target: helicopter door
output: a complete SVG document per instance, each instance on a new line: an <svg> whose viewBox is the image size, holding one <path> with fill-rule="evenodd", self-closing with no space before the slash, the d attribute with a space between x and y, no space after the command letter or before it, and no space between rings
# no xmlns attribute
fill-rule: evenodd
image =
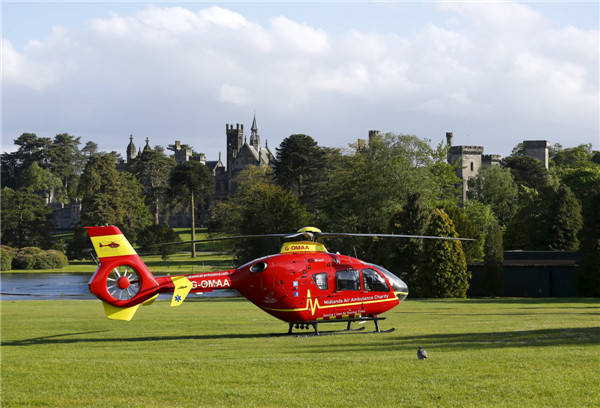
<svg viewBox="0 0 600 408"><path fill-rule="evenodd" d="M363 285L365 291L381 292L389 292L390 290L389 286L383 278L378 272L373 269L366 268L362 270L363 278Z"/></svg>

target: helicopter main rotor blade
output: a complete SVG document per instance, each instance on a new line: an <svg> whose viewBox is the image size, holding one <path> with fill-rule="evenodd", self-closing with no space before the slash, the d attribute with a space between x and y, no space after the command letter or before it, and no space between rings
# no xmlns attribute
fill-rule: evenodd
<svg viewBox="0 0 600 408"><path fill-rule="evenodd" d="M295 238L301 236L306 236L306 233L290 233L286 234L274 234L252 235L235 236L223 237L218 237L201 239L197 240L182 241L163 243L151 245L154 246L158 246L178 244L183 244L203 242L220 241L229 240L233 240L251 238Z"/></svg>
<svg viewBox="0 0 600 408"><path fill-rule="evenodd" d="M282 234L243 235L241 236L217 237L195 240L172 242L151 245L154 246L160 246L178 244L182 244L217 241L245 239L260 238L282 238L287 239L296 238L301 236L311 241L319 240L324 238L335 237L372 237L395 238L437 239L448 240L474 241L474 239L468 238L443 237L437 236L406 235L396 234L376 234L354 233L334 233L312 232L303 231L305 232L301 232Z"/></svg>
<svg viewBox="0 0 600 408"><path fill-rule="evenodd" d="M433 236L409 235L393 234L377 234L355 233L322 233L316 232L314 234L317 240L322 238L335 237L373 237L396 238L406 238L429 239L455 240L468 241L473 241L476 239L466 238L449 237Z"/></svg>

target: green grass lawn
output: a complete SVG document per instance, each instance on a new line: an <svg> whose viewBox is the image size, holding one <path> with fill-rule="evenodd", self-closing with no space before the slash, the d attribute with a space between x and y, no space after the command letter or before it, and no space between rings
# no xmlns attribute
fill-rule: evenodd
<svg viewBox="0 0 600 408"><path fill-rule="evenodd" d="M172 309L165 300L140 309L132 322L111 321L105 318L99 301L2 301L2 331L2 406L153 407L479 407L493 406L522 407L596 407L600 405L600 300L585 299L407 300L385 315L389 318L381 323L382 329L397 328L393 333L310 337L269 336L287 331L287 325L271 317L243 299L192 300ZM429 359L420 361L415 357L419 344L428 350Z"/></svg>

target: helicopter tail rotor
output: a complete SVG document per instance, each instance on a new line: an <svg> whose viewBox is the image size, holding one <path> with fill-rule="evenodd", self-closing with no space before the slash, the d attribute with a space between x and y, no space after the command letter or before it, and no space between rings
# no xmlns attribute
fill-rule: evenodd
<svg viewBox="0 0 600 408"><path fill-rule="evenodd" d="M155 300L161 291L173 291L171 306L177 306L181 304L192 288L191 282L185 276L163 277L154 277L142 260L118 228L114 226L106 226L102 227L86 227L99 259L99 266L89 282L89 290L103 302L105 314L110 319L130 321L141 304L149 305Z"/></svg>

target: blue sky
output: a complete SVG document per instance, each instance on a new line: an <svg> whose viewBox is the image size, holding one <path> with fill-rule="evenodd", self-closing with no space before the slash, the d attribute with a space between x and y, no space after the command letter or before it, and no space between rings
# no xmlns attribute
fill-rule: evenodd
<svg viewBox="0 0 600 408"><path fill-rule="evenodd" d="M224 124L244 123L247 135L255 111L262 140L273 150L284 138L294 133L307 133L324 146L345 147L373 129L400 134L413 134L439 143L447 131L454 131L454 144L483 145L486 153L506 155L522 140L546 139L567 147L589 142L599 150L599 2L315 2L309 3L257 2L2 2L2 150L12 150L12 140L27 131L49 138L63 131L97 143L101 150L124 152L130 133L139 147L148 136L151 145L168 145L179 139L213 160L225 151Z"/></svg>

